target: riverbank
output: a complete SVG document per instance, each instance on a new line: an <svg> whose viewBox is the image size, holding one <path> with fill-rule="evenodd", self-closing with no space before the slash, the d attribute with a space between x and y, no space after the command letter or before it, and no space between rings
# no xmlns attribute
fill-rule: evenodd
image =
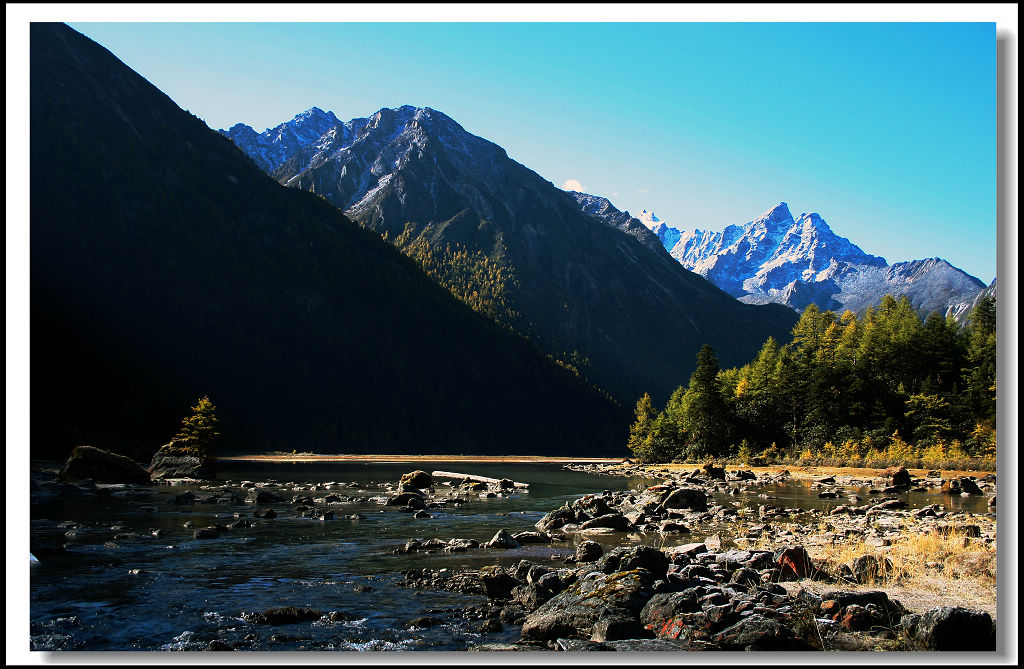
<svg viewBox="0 0 1024 669"><path fill-rule="evenodd" d="M775 549L799 539L811 558L833 573L858 560L872 559L888 568L870 577L869 583L852 585L853 590L882 589L917 610L953 605L983 610L995 618L997 610L997 538L995 472L906 469L915 490L938 490L946 480L967 478L982 484L978 496L987 497L990 513L973 513L932 504L930 509L908 509L901 499L913 486L890 487L892 470L874 468L778 465L756 467L722 466L727 485L718 486L719 492L751 483L742 479L742 472L751 472L754 482L780 476L819 491L822 498L836 500L833 508L825 510L780 510L769 505L761 507L755 517L729 516L717 527L743 548ZM618 476L647 476L677 483L691 473L703 472L701 463L645 465L621 464L613 465L583 465L583 470ZM818 593L829 586L812 581L802 582L793 586ZM956 493L945 498L951 503L974 495ZM866 489L877 498L863 498L853 491ZM946 527L936 526L936 518L942 518Z"/></svg>
<svg viewBox="0 0 1024 669"><path fill-rule="evenodd" d="M249 454L217 457L217 461L243 461L268 463L309 462L357 462L361 463L408 462L412 463L435 462L545 464L614 464L622 462L622 458L593 458L529 456L439 455L399 455L361 454L344 454L338 455L306 453L275 453L271 454Z"/></svg>
<svg viewBox="0 0 1024 669"><path fill-rule="evenodd" d="M642 467L619 459L376 455L326 455L295 453L223 457L216 481L172 480L149 485L65 483L56 480L57 468L33 469L33 582L33 643L36 650L211 649L260 650L724 650L810 647L832 650L910 650L910 624L902 617L954 606L997 617L995 476L974 477L982 492L969 496L941 494L938 472L914 472L900 485L878 470L791 467L705 468L696 464ZM431 469L471 473L478 480L428 476ZM379 593L404 586L410 596L383 600ZM594 596L609 607L606 616L588 609ZM161 600L173 605L153 617L152 606Z"/></svg>

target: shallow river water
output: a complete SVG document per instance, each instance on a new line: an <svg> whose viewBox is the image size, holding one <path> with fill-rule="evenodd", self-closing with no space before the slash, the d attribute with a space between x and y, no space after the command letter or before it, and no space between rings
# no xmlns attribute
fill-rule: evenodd
<svg viewBox="0 0 1024 669"><path fill-rule="evenodd" d="M452 554L394 554L409 538L472 538L484 543L502 528L514 533L531 529L549 511L586 493L639 488L658 479L624 478L570 470L554 464L382 463L263 463L220 462L219 479L235 488L243 481L279 481L281 496L335 494L360 500L330 506L337 519L324 521L297 516L287 502L271 505L280 514L274 519L252 518L253 505L217 504L174 505L170 498L189 489L206 495L210 485L133 487L77 498L33 497L31 516L33 536L57 537L65 551L46 553L31 570L30 609L33 650L204 650L216 639L250 650L462 650L474 644L518 640L518 626L482 635L457 613L461 608L484 602L483 596L397 587L404 569L423 567L461 569L496 564L511 566L523 559L558 566L584 536L549 545L533 544L510 550L481 549ZM529 490L493 498L473 498L464 504L430 511L432 518L418 518L382 504L385 484L395 484L402 474L420 468L461 472L530 483ZM763 505L767 494L775 506L821 508L838 500L819 500L809 483L794 482L739 494L715 493L718 504ZM245 622L241 613L287 606L342 612L334 623L324 618L311 624L271 626ZM937 502L974 512L984 513L985 500L910 494L911 508ZM225 532L215 538L196 540L186 521L199 528L240 518L253 519L254 527ZM642 539L619 533L588 537L609 547ZM410 620L429 615L445 622L425 629L409 626ZM668 541L671 545L702 539L697 533ZM359 521L343 517L361 513Z"/></svg>

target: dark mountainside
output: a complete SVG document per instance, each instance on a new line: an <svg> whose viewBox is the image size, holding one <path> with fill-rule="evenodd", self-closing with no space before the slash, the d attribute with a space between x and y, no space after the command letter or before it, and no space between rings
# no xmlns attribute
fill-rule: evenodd
<svg viewBox="0 0 1024 669"><path fill-rule="evenodd" d="M180 419L200 395L215 401L226 448L237 451L273 449L360 453L532 453L578 455L623 455L630 413L542 355L533 344L502 329L459 302L375 232L361 228L316 195L278 185L230 142L188 113L103 48L63 24L31 24L31 420L31 450L34 457L65 457L73 445L88 443L147 458L174 434Z"/></svg>
<svg viewBox="0 0 1024 669"><path fill-rule="evenodd" d="M282 184L319 194L355 220L408 248L410 240L435 249L458 249L481 254L513 276L504 293L516 315L509 323L553 355L578 366L589 379L630 407L644 391L664 399L695 367L696 354L702 344L711 344L725 365L741 364L755 354L768 336L787 338L797 315L784 307L743 305L707 281L680 266L664 249L644 243L617 225L586 216L573 196L509 157L502 147L469 133L449 117L433 109L404 106L330 127L332 115L313 108L293 121L305 131L314 123L325 133L274 165L285 138L291 147L298 133L284 125L260 135L241 123L222 133L232 138ZM467 281L465 274L456 270L454 281Z"/></svg>

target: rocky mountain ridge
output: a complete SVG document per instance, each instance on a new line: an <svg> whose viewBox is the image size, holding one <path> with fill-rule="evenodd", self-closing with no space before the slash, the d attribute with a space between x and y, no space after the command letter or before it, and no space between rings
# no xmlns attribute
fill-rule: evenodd
<svg viewBox="0 0 1024 669"><path fill-rule="evenodd" d="M706 278L740 301L751 304L780 303L801 311L812 302L823 309L861 311L878 303L885 294L906 295L922 315L932 311L961 315L985 284L940 258L932 258L888 264L884 258L867 253L847 239L836 234L818 213L803 213L795 218L783 201L746 224L728 226L722 231L680 230L645 210L638 219L684 267ZM604 218L629 218L628 212L620 212L609 204L601 210Z"/></svg>
<svg viewBox="0 0 1024 669"><path fill-rule="evenodd" d="M505 296L520 318L511 325L556 357L577 361L587 378L629 406L644 392L666 396L694 370L696 352L704 342L714 346L724 364L740 364L756 352L767 336L786 336L793 323L793 313L770 306L741 305L710 283L679 266L642 224L620 216L601 217L603 203L562 190L507 155L502 147L470 133L445 114L429 108L402 106L336 126L297 150L268 173L281 184L316 193L366 227L407 245L424 244L432 254L484 254L492 264L516 278ZM446 264L437 273L461 285L478 279ZM262 154L244 141L237 145L255 157ZM231 138L240 135L235 129L221 132Z"/></svg>

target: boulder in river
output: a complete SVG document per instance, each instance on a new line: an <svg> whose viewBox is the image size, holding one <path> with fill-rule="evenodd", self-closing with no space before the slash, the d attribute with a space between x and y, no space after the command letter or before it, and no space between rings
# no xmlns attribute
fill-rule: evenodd
<svg viewBox="0 0 1024 669"><path fill-rule="evenodd" d="M177 446L177 442L173 441L161 447L154 455L149 466L149 478L153 480L176 478L188 478L206 480L216 479L215 459L208 454L201 454L184 450Z"/></svg>
<svg viewBox="0 0 1024 669"><path fill-rule="evenodd" d="M498 548L511 549L519 547L519 543L507 529L500 529L493 537L490 541L484 545L490 548Z"/></svg>
<svg viewBox="0 0 1024 669"><path fill-rule="evenodd" d="M433 482L432 476L428 472L421 470L416 470L402 475L400 482L400 486L405 489L420 489L429 488Z"/></svg>
<svg viewBox="0 0 1024 669"><path fill-rule="evenodd" d="M273 625L289 624L316 620L321 617L321 613L313 609L294 607L281 607L259 612L243 612L241 617L250 623Z"/></svg>
<svg viewBox="0 0 1024 669"><path fill-rule="evenodd" d="M571 557L566 559L566 563L570 564L595 562L601 558L604 554L604 550L600 544L590 540L586 540L579 544L576 548L575 554Z"/></svg>
<svg viewBox="0 0 1024 669"><path fill-rule="evenodd" d="M984 493L972 478L965 477L959 478L952 478L942 483L941 488L941 492L947 494L957 494L980 495Z"/></svg>
<svg viewBox="0 0 1024 669"><path fill-rule="evenodd" d="M680 487L666 492L660 502L661 506L667 509L689 509L701 511L705 511L708 509L707 496L704 491L692 488L684 488Z"/></svg>
<svg viewBox="0 0 1024 669"><path fill-rule="evenodd" d="M909 488L912 483L912 478L906 467L894 467L884 470L883 475L890 485L899 488Z"/></svg>
<svg viewBox="0 0 1024 669"><path fill-rule="evenodd" d="M87 445L83 445L75 448L70 455L58 477L62 481L90 479L102 483L133 483L146 484L150 482L150 477L144 468L130 458Z"/></svg>

